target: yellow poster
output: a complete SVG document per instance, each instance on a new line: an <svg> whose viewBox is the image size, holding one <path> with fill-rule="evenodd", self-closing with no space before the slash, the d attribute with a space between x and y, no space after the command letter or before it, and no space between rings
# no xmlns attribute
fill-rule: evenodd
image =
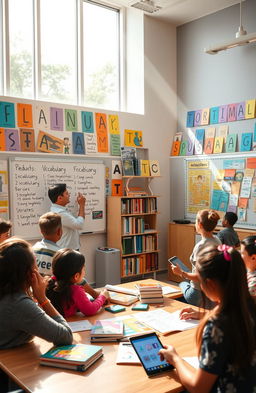
<svg viewBox="0 0 256 393"><path fill-rule="evenodd" d="M196 214L199 210L206 209L210 208L210 189L211 175L211 171L207 169L188 169L188 177L187 181L188 187L187 192L188 192L187 196L188 212Z"/></svg>

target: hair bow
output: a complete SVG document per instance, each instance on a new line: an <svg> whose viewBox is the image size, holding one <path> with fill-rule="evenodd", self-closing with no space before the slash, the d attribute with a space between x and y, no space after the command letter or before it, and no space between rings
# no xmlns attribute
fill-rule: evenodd
<svg viewBox="0 0 256 393"><path fill-rule="evenodd" d="M231 255L230 255L233 249L234 248L225 244L221 244L223 245L220 245L216 248L220 251L223 252L223 255L226 261L231 261Z"/></svg>

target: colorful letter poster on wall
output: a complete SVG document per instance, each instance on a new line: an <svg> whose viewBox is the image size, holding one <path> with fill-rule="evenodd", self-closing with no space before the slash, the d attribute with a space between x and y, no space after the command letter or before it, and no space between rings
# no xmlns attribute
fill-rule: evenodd
<svg viewBox="0 0 256 393"><path fill-rule="evenodd" d="M210 204L210 193L211 173L209 169L203 169L205 168L209 168L209 161L194 161L189 163L188 176L187 182L188 186L187 191L187 198L188 212L193 213L197 213L198 210L205 209L209 208Z"/></svg>
<svg viewBox="0 0 256 393"><path fill-rule="evenodd" d="M9 218L8 199L8 179L7 164L7 160L0 160L0 218L4 219L8 219Z"/></svg>

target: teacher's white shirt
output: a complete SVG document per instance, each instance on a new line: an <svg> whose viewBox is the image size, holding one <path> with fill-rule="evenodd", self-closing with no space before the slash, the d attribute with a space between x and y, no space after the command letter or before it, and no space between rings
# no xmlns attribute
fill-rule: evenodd
<svg viewBox="0 0 256 393"><path fill-rule="evenodd" d="M68 211L66 207L58 205L53 203L51 206L50 211L61 215L63 234L61 238L56 244L61 248L80 249L79 230L83 229L84 219L82 216L75 217Z"/></svg>

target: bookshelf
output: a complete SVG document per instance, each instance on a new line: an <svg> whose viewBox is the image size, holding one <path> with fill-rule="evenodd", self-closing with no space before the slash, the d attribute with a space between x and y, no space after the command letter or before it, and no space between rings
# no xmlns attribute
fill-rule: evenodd
<svg viewBox="0 0 256 393"><path fill-rule="evenodd" d="M107 223L107 246L117 248L121 250L120 271L121 278L131 277L158 271L158 258L159 254L158 243L157 216L159 213L157 209L157 200L159 196L151 194L142 196L108 196L107 201L108 216Z"/></svg>

